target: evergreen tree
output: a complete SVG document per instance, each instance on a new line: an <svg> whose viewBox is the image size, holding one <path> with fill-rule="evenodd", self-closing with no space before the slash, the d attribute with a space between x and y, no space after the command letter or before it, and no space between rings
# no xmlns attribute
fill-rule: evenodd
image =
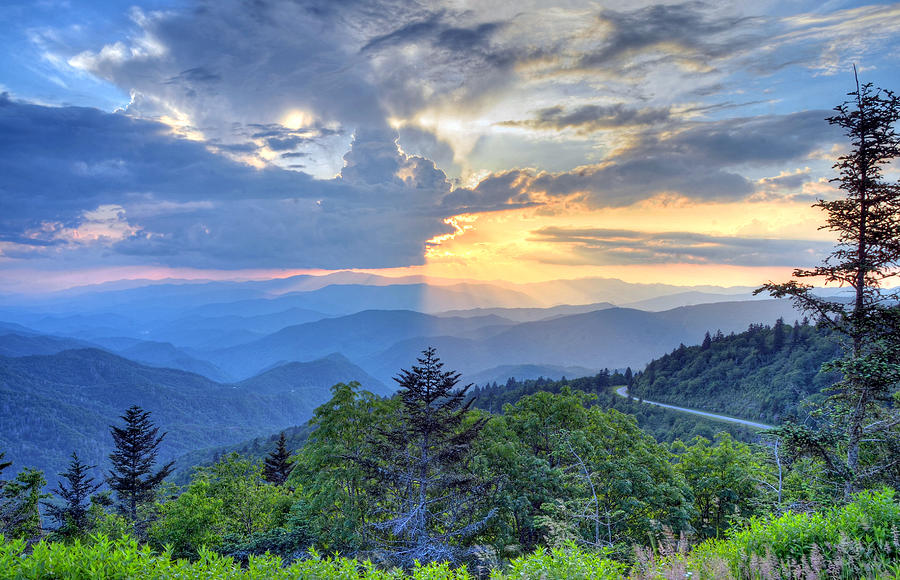
<svg viewBox="0 0 900 580"><path fill-rule="evenodd" d="M773 350L777 352L779 350L785 345L785 327L783 318L778 318L773 328Z"/></svg>
<svg viewBox="0 0 900 580"><path fill-rule="evenodd" d="M444 370L434 348L427 348L410 370L402 370L396 380L400 386L399 395L402 402L400 420L381 432L375 442L377 459L365 461L371 474L385 490L393 512L377 527L389 533L388 543L394 555L402 565L410 565L415 561L457 561L463 555L459 546L483 527L493 512L480 519L474 515L484 484L465 467L474 440L486 422L486 418L469 419L469 407L474 399L465 397L470 385L457 389L460 373Z"/></svg>
<svg viewBox="0 0 900 580"><path fill-rule="evenodd" d="M845 196L831 201L821 200L814 205L826 212L826 228L838 234L837 246L821 266L795 270L794 278L813 277L853 289L852 301L849 305L815 296L811 285L795 280L780 284L770 282L756 292L767 291L775 297L787 296L818 319L818 324L829 327L846 338L845 356L828 364L828 369L840 372L843 378L835 387L824 408L821 428L815 431L796 425L787 425L780 433L797 450L818 455L843 483L843 492L846 499L865 482L882 477L897 465L897 426L900 422L896 407L890 402L900 380L900 312L897 306L898 294L881 289L884 280L898 274L900 262L900 185L882 182L882 168L900 155L900 138L893 127L900 118L900 99L891 92L876 89L870 84L858 85L850 100L835 108L836 114L827 121L844 129L851 142L851 151L834 165L839 175L835 179Z"/></svg>
<svg viewBox="0 0 900 580"><path fill-rule="evenodd" d="M107 478L107 483L117 495L120 512L134 524L138 523L138 507L154 500L154 491L172 471L174 462L169 462L157 471L153 470L158 454L158 448L167 433L157 436L159 429L149 420L150 413L133 404L121 418L125 423L124 427L109 426L116 450L109 457L113 467Z"/></svg>
<svg viewBox="0 0 900 580"><path fill-rule="evenodd" d="M702 350L707 350L710 348L712 341L711 337L709 332L707 331L702 342L701 347Z"/></svg>
<svg viewBox="0 0 900 580"><path fill-rule="evenodd" d="M46 483L42 472L32 468L26 468L10 481L0 480L0 534L10 538L34 538L40 536L42 532L41 515L39 509L40 501L49 496L40 492ZM0 453L0 473L12 464L2 461L4 453Z"/></svg>
<svg viewBox="0 0 900 580"><path fill-rule="evenodd" d="M63 502L62 506L55 504L46 504L47 512L59 525L58 534L65 536L75 536L87 533L89 500L90 496L101 487L101 483L94 483L94 478L88 475L89 471L97 466L84 465L78 458L77 453L73 452L67 471L61 473L61 478L67 481L68 486L61 480L53 491Z"/></svg>
<svg viewBox="0 0 900 580"><path fill-rule="evenodd" d="M266 481L275 485L280 485L284 484L294 467L291 461L291 453L287 450L285 434L282 430L275 449L269 453L265 459L264 468L264 477Z"/></svg>

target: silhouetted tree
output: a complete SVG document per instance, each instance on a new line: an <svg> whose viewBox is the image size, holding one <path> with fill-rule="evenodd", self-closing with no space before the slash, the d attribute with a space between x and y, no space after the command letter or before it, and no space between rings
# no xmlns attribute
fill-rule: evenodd
<svg viewBox="0 0 900 580"><path fill-rule="evenodd" d="M57 533L64 536L76 536L88 532L88 509L90 505L89 497L101 487L102 483L94 483L94 478L89 476L89 471L97 466L84 465L78 457L77 453L73 452L67 471L60 473L62 479L53 491L62 501L62 505L50 503L46 504L48 515L56 521L59 525Z"/></svg>
<svg viewBox="0 0 900 580"><path fill-rule="evenodd" d="M759 289L777 297L786 296L819 320L817 324L829 327L845 337L848 342L844 357L827 364L825 369L841 372L842 380L833 388L824 411L825 419L821 429L814 431L802 426L788 425L781 433L795 448L818 455L843 483L845 499L864 482L880 476L897 466L900 456L893 452L900 415L889 401L900 380L900 313L897 306L898 293L883 291L880 283L897 274L900 263L900 185L882 182L882 168L900 155L900 138L893 127L900 118L900 99L894 93L857 83L856 90L850 93L851 99L835 108L836 114L828 119L828 123L842 127L852 143L850 152L840 157L834 167L839 175L834 179L845 196L830 201L820 200L813 206L826 211L825 228L838 234L837 246L819 267L795 270L794 278L818 278L853 289L853 301L848 305L814 295L812 286L795 280L780 284L770 282Z"/></svg>
<svg viewBox="0 0 900 580"><path fill-rule="evenodd" d="M784 346L785 340L785 327L783 318L779 317L776 322L773 328L773 350L776 351L780 350Z"/></svg>
<svg viewBox="0 0 900 580"><path fill-rule="evenodd" d="M291 461L291 453L287 450L285 434L282 431L276 444L276 448L266 456L264 466L264 477L266 481L275 485L282 485L287 479L294 467Z"/></svg>
<svg viewBox="0 0 900 580"><path fill-rule="evenodd" d="M109 426L116 450L109 457L113 470L108 474L107 483L116 494L119 502L119 510L134 524L138 524L138 507L153 500L155 490L172 471L174 462L170 462L154 472L159 446L167 433L157 436L159 429L149 420L150 413L133 404L120 418L125 422L123 427Z"/></svg>

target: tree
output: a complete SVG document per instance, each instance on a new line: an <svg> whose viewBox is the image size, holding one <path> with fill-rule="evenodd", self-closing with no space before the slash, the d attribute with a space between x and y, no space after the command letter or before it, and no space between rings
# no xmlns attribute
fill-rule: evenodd
<svg viewBox="0 0 900 580"><path fill-rule="evenodd" d="M67 471L61 473L61 478L69 483L60 482L53 491L62 501L64 505L52 504L46 504L48 513L59 525L57 533L62 536L77 536L87 532L89 525L89 497L101 487L102 483L94 483L94 478L88 475L89 471L97 466L84 465L74 451Z"/></svg>
<svg viewBox="0 0 900 580"><path fill-rule="evenodd" d="M686 481L693 497L696 516L692 523L693 527L702 538L717 536L726 529L732 516L738 515L745 517L752 515L758 508L763 491L761 487L768 484L769 475L763 465L762 457L755 455L749 446L736 441L726 432L716 434L714 446L707 438L697 436L688 446L679 440L671 446L677 457L676 470Z"/></svg>
<svg viewBox="0 0 900 580"><path fill-rule="evenodd" d="M294 467L291 460L291 453L287 450L285 434L282 430L275 449L266 456L264 464L264 476L266 481L275 485L281 485L285 483Z"/></svg>
<svg viewBox="0 0 900 580"><path fill-rule="evenodd" d="M779 317L776 321L773 330L773 344L772 349L775 353L782 349L785 343L785 326L783 318Z"/></svg>
<svg viewBox="0 0 900 580"><path fill-rule="evenodd" d="M459 546L480 531L492 514L482 517L474 517L484 484L466 466L474 440L485 424L486 418L471 416L469 409L473 399L466 400L466 392L472 385L456 388L461 374L444 370L434 348L427 348L410 370L401 370L396 380L400 386L399 394L402 404L399 421L383 430L375 443L377 456L374 460L363 460L371 475L386 491L390 513L376 527L390 534L385 539L401 565L412 565L414 561L457 561L464 555Z"/></svg>
<svg viewBox="0 0 900 580"><path fill-rule="evenodd" d="M318 540L318 546L329 552L338 551L350 553L371 547L371 523L377 504L384 494L383 486L377 486L364 464L376 455L382 444L376 442L379 431L391 430L390 425L397 421L400 405L399 398L384 399L362 389L358 382L340 383L331 387L332 399L316 409L310 424L314 429L300 451L289 481L303 492L297 507L311 532Z"/></svg>
<svg viewBox="0 0 900 580"><path fill-rule="evenodd" d="M842 484L845 500L865 482L881 477L897 466L900 456L890 451L896 448L896 430L900 417L890 402L900 379L900 313L897 306L898 293L885 291L880 284L900 272L900 184L889 184L882 181L883 167L900 155L900 138L893 127L900 118L900 99L890 91L877 89L870 84L860 85L857 79L856 90L848 94L852 98L835 108L835 115L827 119L830 124L841 127L851 142L851 152L840 157L834 167L839 176L834 179L844 196L833 200L820 200L814 205L827 213L824 228L837 234L837 246L819 267L794 270L794 280L780 284L769 282L755 292L767 291L775 297L789 297L799 306L845 338L845 357L828 363L827 368L841 373L842 379L835 385L821 413L822 423L818 430L788 424L780 433L798 452L818 455ZM803 278L817 278L853 289L851 304L823 299L813 293L813 286L798 281Z"/></svg>
<svg viewBox="0 0 900 580"><path fill-rule="evenodd" d="M39 509L40 501L49 496L40 492L46 482L41 471L29 467L17 474L14 480L7 481L0 479L0 534L10 538L33 538L38 536L42 533L41 515ZM2 457L6 454L0 451L0 473L10 466L12 462L4 462Z"/></svg>
<svg viewBox="0 0 900 580"><path fill-rule="evenodd" d="M155 491L166 477L172 472L174 462L170 462L154 472L159 446L167 433L157 436L159 430L150 419L150 413L133 404L121 417L125 424L123 427L109 426L116 450L109 457L113 467L107 478L107 483L116 494L119 502L119 510L135 526L138 522L138 508L153 501Z"/></svg>
<svg viewBox="0 0 900 580"><path fill-rule="evenodd" d="M264 478L262 462L231 453L213 465L197 469L187 490L176 499L159 506L160 518L150 527L148 535L157 546L171 545L178 557L194 557L201 547L219 548L225 543L244 543L261 534L274 531L285 522L285 517L294 499L292 492L281 486L266 485Z"/></svg>

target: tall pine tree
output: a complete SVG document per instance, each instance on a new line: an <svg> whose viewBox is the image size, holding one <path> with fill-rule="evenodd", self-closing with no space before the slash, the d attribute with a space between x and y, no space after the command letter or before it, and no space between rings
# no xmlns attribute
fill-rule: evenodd
<svg viewBox="0 0 900 580"><path fill-rule="evenodd" d="M850 304L816 296L811 285L795 280L780 284L770 282L759 289L777 297L786 296L846 339L845 356L826 365L825 369L841 372L842 378L833 388L826 406L821 409L821 423L818 431L792 424L781 429L781 434L794 449L818 456L842 485L845 499L862 486L882 480L900 467L900 439L897 432L900 416L893 401L900 383L900 309L897 305L900 294L883 290L882 283L900 272L900 184L883 182L883 168L900 155L900 137L894 127L900 119L900 99L891 92L874 88L870 83L860 86L857 80L856 90L848 94L852 98L834 109L836 114L827 121L842 128L851 142L851 150L834 164L843 196L833 200L821 200L814 205L827 213L824 228L837 234L837 246L819 267L795 270L794 278L818 278L853 290Z"/></svg>
<svg viewBox="0 0 900 580"><path fill-rule="evenodd" d="M474 440L486 422L484 418L469 418L469 407L474 399L466 401L469 385L457 389L460 373L444 370L434 348L427 348L410 370L402 370L395 380L399 383L402 406L399 420L374 439L378 457L366 462L371 474L382 486L391 512L377 527L387 533L386 546L400 565L410 565L415 561L457 561L465 555L462 545L482 528L492 513L484 514L477 509L484 483L466 469L466 462Z"/></svg>
<svg viewBox="0 0 900 580"><path fill-rule="evenodd" d="M61 473L61 480L53 491L62 501L62 505L51 503L46 504L48 515L58 523L57 534L68 537L82 535L88 532L88 512L90 496L101 487L102 483L94 483L94 478L89 476L90 470L96 467L82 463L74 451L67 470Z"/></svg>
<svg viewBox="0 0 900 580"><path fill-rule="evenodd" d="M149 420L150 413L133 404L121 417L124 422L124 427L110 426L110 430L116 449L109 457L112 464L112 469L107 478L107 482L118 498L120 512L128 518L134 525L138 524L138 508L142 505L153 501L155 490L172 471L174 462L170 462L154 472L159 446L167 433L157 436L159 429Z"/></svg>

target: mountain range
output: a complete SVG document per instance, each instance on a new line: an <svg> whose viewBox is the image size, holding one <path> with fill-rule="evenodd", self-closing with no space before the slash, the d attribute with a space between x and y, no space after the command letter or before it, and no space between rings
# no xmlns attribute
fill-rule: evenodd
<svg viewBox="0 0 900 580"><path fill-rule="evenodd" d="M168 433L163 449L165 459L203 447L225 446L304 423L329 397L332 384L356 380L377 394L391 394L398 371L411 366L424 348L434 345L447 368L461 372L463 383L505 383L506 379L590 375L603 368L636 370L682 343L697 344L708 331L740 332L752 323L799 318L787 301L728 299L748 297L746 288L699 288L630 284L616 280L590 279L527 284L462 282L411 277L395 279L351 272L322 276L303 276L260 282L179 282L118 284L72 290L47 296L8 298L0 307L0 447L14 462L44 468L52 481L74 449L88 462L102 466L111 444L107 429L128 406L135 403L152 412L155 421ZM621 308L622 296L644 308Z"/></svg>

